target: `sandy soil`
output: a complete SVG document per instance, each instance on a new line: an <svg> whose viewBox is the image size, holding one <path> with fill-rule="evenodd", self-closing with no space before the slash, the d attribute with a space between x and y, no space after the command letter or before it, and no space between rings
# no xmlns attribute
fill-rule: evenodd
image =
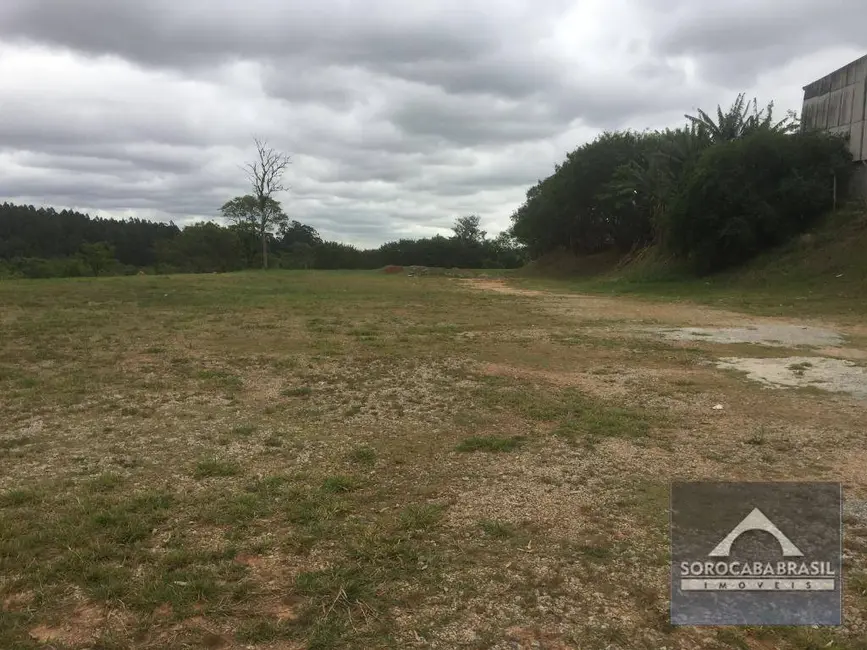
<svg viewBox="0 0 867 650"><path fill-rule="evenodd" d="M840 346L844 341L843 336L836 331L802 325L779 323L761 323L742 327L727 327L705 328L688 327L673 329L656 329L652 330L668 340L688 341L702 340L721 343L754 343L762 345L781 347L804 346Z"/></svg>
<svg viewBox="0 0 867 650"><path fill-rule="evenodd" d="M861 399L867 400L867 369L858 366L852 361L815 357L751 358L732 357L719 359L718 367L746 372L749 379L757 381L771 388L801 388L810 387L832 392L846 393Z"/></svg>

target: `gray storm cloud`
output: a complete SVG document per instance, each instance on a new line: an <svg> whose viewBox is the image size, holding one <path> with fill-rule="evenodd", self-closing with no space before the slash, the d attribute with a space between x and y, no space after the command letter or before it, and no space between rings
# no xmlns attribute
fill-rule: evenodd
<svg viewBox="0 0 867 650"><path fill-rule="evenodd" d="M324 236L363 245L442 231L460 214L479 213L488 232L502 230L528 187L550 172L567 152L604 129L679 125L686 110L729 103L740 90L755 91L762 101L777 99L779 108L797 108L801 85L843 64L867 45L867 2L842 0L838 13L804 0L743 0L707 5L684 0L543 0L400 2L393 0L301 2L297 1L159 0L4 0L0 7L0 194L5 199L186 221L214 217L223 201L246 190L240 165L251 156L254 135L294 155L289 193L281 197L290 216L319 228Z"/></svg>

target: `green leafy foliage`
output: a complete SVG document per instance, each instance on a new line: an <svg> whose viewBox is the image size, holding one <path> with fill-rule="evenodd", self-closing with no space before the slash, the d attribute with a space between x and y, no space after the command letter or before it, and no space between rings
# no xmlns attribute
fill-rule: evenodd
<svg viewBox="0 0 867 650"><path fill-rule="evenodd" d="M288 218L285 214L279 201L272 198L267 198L260 202L257 198L251 195L237 196L226 203L220 208L221 215L235 225L247 225L253 228L257 235L261 236L263 232L272 233L287 226Z"/></svg>
<svg viewBox="0 0 867 650"><path fill-rule="evenodd" d="M97 242L95 243L86 243L82 244L79 254L80 259L90 270L95 276L109 269L116 264L114 246L105 242Z"/></svg>
<svg viewBox="0 0 867 650"><path fill-rule="evenodd" d="M769 103L765 109L759 110L756 99L748 102L742 92L725 114L718 105L716 123L704 110L698 109L698 116L684 115L687 119L702 135L708 137L712 143L728 142L751 135L757 132L788 133L793 133L799 130L799 123L794 114L790 113L782 120L775 123L773 119L773 102Z"/></svg>
<svg viewBox="0 0 867 650"><path fill-rule="evenodd" d="M673 252L691 261L699 272L712 272L747 261L760 252L783 242L806 229L833 206L833 175L837 175L839 181L845 181L851 166L851 157L843 140L813 133L791 136L769 130L759 130L745 137L720 144L707 149L687 176L684 189L672 206L667 223L670 246Z"/></svg>
<svg viewBox="0 0 867 650"><path fill-rule="evenodd" d="M524 204L513 214L511 234L535 257L564 248L571 253L586 255L612 251L622 254L653 244L691 264L699 272L710 272L740 263L808 228L820 214L832 208L834 180L844 185L852 166L844 141L832 135L802 132L793 113L775 122L772 102L760 111L756 100L747 101L741 93L727 111L718 106L716 120L700 109L682 128L640 133L630 131L607 133L571 152L552 174L529 189Z"/></svg>
<svg viewBox="0 0 867 650"><path fill-rule="evenodd" d="M191 272L222 272L242 269L245 265L245 242L239 230L234 228L223 228L213 222L205 222L184 227L175 238L161 242L158 251L158 255L161 262L175 269Z"/></svg>
<svg viewBox="0 0 867 650"><path fill-rule="evenodd" d="M513 215L512 233L534 256L564 246L577 253L589 254L612 248L627 250L650 240L651 226L648 215L633 205L631 196L626 196L621 192L613 192L610 183L618 170L641 158L644 136L628 131L624 132L605 133L592 142L584 145L567 155L566 161L556 167L553 174L530 189L527 194L527 200Z"/></svg>
<svg viewBox="0 0 867 650"><path fill-rule="evenodd" d="M476 214L457 218L453 229L456 238L463 242L481 244L484 242L487 233L480 229L480 219Z"/></svg>

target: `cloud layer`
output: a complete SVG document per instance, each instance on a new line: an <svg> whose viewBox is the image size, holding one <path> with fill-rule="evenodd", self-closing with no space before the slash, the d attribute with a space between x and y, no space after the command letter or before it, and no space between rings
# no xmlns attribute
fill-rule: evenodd
<svg viewBox="0 0 867 650"><path fill-rule="evenodd" d="M801 87L867 51L867 5L859 0L842 0L833 12L807 0L733 0L722 7L683 0L547 0L463 1L323 0L317 4L276 0L140 0L4 0L0 14L0 198L81 209L97 213L186 221L214 217L223 201L246 190L241 165L252 157L254 135L293 155L289 176L291 191L281 197L290 216L314 226L326 237L363 245L445 231L458 214L478 213L487 231L502 231L529 186L549 173L567 152L604 129L660 127L681 124L683 113L728 103L743 89L783 109L800 109Z"/></svg>

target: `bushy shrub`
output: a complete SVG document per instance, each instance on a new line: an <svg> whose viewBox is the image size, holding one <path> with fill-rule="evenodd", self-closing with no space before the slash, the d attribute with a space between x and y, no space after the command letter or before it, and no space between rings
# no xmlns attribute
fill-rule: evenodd
<svg viewBox="0 0 867 650"><path fill-rule="evenodd" d="M160 242L156 254L159 266L163 268L169 268L174 271L204 273L238 270L244 266L243 253L243 246L238 230L231 228L224 228L212 222L190 224L183 229L173 239Z"/></svg>
<svg viewBox="0 0 867 650"><path fill-rule="evenodd" d="M851 157L844 141L839 138L816 133L790 135L768 131L759 131L744 138L722 143L706 149L688 175L683 189L667 213L665 241L673 252L690 260L699 273L713 272L740 263L806 229L823 213L832 208L834 173L843 184L851 170Z"/></svg>
<svg viewBox="0 0 867 650"><path fill-rule="evenodd" d="M13 279L22 277L18 269L12 264L4 260L0 259L0 279Z"/></svg>
<svg viewBox="0 0 867 650"><path fill-rule="evenodd" d="M55 259L27 258L16 258L10 261L9 265L13 271L11 275L31 279L39 279L64 277L68 275L70 270L82 275L81 269L76 260L67 258Z"/></svg>
<svg viewBox="0 0 867 650"><path fill-rule="evenodd" d="M92 273L90 268L84 261L77 257L73 257L67 259L63 267L61 274L55 277L82 277L91 275Z"/></svg>
<svg viewBox="0 0 867 650"><path fill-rule="evenodd" d="M534 257L563 247L576 253L591 254L614 248L625 252L637 245L648 243L652 230L650 214L635 202L631 192L626 195L615 191L611 184L616 174L645 153L648 136L630 131L604 133L568 154L564 162L555 166L555 172L528 190L527 200L513 213L511 233Z"/></svg>

